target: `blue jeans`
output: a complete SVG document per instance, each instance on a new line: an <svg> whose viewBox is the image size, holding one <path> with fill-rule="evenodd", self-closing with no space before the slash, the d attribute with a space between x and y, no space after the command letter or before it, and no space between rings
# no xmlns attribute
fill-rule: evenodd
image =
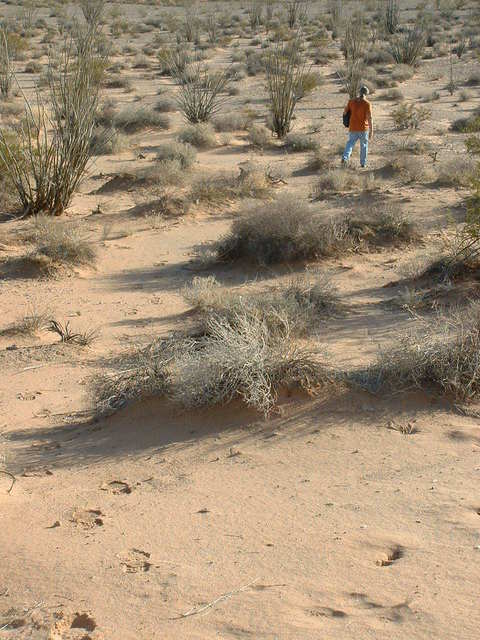
<svg viewBox="0 0 480 640"><path fill-rule="evenodd" d="M349 160L352 153L355 145L358 139L360 142L360 164L365 167L368 155L368 145L369 133L368 131L360 132L352 132L351 130L343 155L343 159L345 162Z"/></svg>

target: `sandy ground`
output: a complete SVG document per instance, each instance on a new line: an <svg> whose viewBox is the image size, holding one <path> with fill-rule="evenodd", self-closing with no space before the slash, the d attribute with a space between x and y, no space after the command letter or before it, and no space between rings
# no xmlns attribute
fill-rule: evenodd
<svg viewBox="0 0 480 640"><path fill-rule="evenodd" d="M189 216L157 226L130 214L138 200L135 193L96 194L109 175L152 161L158 143L173 139L182 119L176 113L171 133L146 132L132 138L132 149L119 156L98 159L67 215L82 221L100 251L96 269L41 281L1 275L1 329L35 306L80 329L99 328L99 339L87 350L59 344L50 333L34 338L0 336L0 638L120 640L242 638L277 640L342 639L477 639L480 622L478 602L480 573L480 428L477 416L420 394L385 397L349 392L313 399L283 397L277 413L267 421L237 405L187 415L160 401L141 403L107 419L91 420L87 381L122 350L183 325L187 308L180 290L195 274L195 246L216 240L229 229L235 209L195 210ZM389 117L392 104L373 97L377 130L368 171L375 177L375 190L366 194L329 198L320 204L326 216L388 201L403 203L422 231L424 244L411 249L341 257L322 264L350 308L346 316L325 321L315 340L325 348L325 360L347 368L371 363L379 348L414 321L408 314L383 304L401 289L383 286L401 278L401 269L439 244L452 216L461 219L463 192L378 177L396 139ZM281 188L307 197L317 176L301 173L307 156L276 151L253 152L240 132L229 146L199 153L197 172L231 168L250 158L284 170L288 184ZM322 145L335 149L345 138L339 115L344 100L330 68L322 68L327 83L301 104L295 128L302 131L319 122ZM438 144L440 162L463 152L463 137L445 133L447 122L478 105L478 90L461 106L443 90L421 138ZM427 61L412 80L400 86L408 100L445 85L446 59ZM257 277L259 287L286 276L285 268L246 271L222 266L214 274L228 288ZM169 82L146 73L134 90L148 104L154 102L158 85ZM241 81L254 106L264 107L261 79ZM4 222L2 232L11 238L24 222ZM22 249L10 244L0 249L5 259ZM113 90L119 102L133 99ZM245 95L233 99L233 108L244 102Z"/></svg>

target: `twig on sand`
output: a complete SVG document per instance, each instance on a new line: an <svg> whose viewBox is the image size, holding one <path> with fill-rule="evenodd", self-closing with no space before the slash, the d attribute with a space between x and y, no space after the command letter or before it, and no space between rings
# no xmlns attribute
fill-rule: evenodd
<svg viewBox="0 0 480 640"><path fill-rule="evenodd" d="M226 593L220 596L214 600L202 606L197 608L195 607L184 613L169 619L173 620L177 620L189 617L200 613L212 607L216 604L246 590L259 580L259 578L257 578L249 583L241 587Z"/></svg>
<svg viewBox="0 0 480 640"><path fill-rule="evenodd" d="M24 368L19 371L15 372L14 376L15 375L18 375L26 371L42 368L49 365L49 363L45 363L45 364L34 365L30 366Z"/></svg>
<svg viewBox="0 0 480 640"><path fill-rule="evenodd" d="M16 481L16 477L11 473L5 470L0 470L0 474L4 474L10 477L12 481L10 486L8 490L7 489L7 493L10 493Z"/></svg>

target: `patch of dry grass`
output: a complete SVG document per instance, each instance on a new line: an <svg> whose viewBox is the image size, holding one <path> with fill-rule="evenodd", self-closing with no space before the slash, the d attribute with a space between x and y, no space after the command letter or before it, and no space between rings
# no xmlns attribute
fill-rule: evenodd
<svg viewBox="0 0 480 640"><path fill-rule="evenodd" d="M480 305L476 303L465 310L451 312L447 315L440 313L421 322L416 329L400 337L394 345L386 347L380 352L377 362L365 371L353 374L352 379L372 391L386 390L393 391L403 391L411 389L432 390L458 401L472 401L480 395Z"/></svg>
<svg viewBox="0 0 480 640"><path fill-rule="evenodd" d="M23 316L6 328L0 331L0 335L5 336L34 336L43 330L47 328L51 317L49 313L32 308L27 314Z"/></svg>
<svg viewBox="0 0 480 640"><path fill-rule="evenodd" d="M268 415L275 406L280 390L297 388L313 393L320 387L331 382L333 377L321 363L318 351L297 345L293 338L287 318L279 318L275 330L256 315L238 313L229 318L211 313L205 320L203 333L198 336L179 336L155 341L147 347L125 357L120 363L120 372L96 377L91 384L95 405L100 412L111 412L129 403L153 396L167 398L186 410L226 404L239 398L248 406Z"/></svg>
<svg viewBox="0 0 480 640"><path fill-rule="evenodd" d="M183 143L187 143L201 150L211 149L217 146L217 138L214 129L210 123L200 123L196 124L192 124L185 127L181 130L178 136L179 141Z"/></svg>
<svg viewBox="0 0 480 640"><path fill-rule="evenodd" d="M37 216L31 222L25 234L25 239L32 245L32 249L23 259L24 264L31 267L40 274L52 274L62 267L71 268L81 266L92 266L96 259L96 252L91 240L78 224L46 216Z"/></svg>
<svg viewBox="0 0 480 640"><path fill-rule="evenodd" d="M419 238L413 225L400 210L386 207L354 217L347 216L336 219L326 219L307 203L292 195L285 195L272 202L259 207L250 208L243 212L233 224L230 233L214 245L218 259L226 261L233 261L244 259L263 264L283 263L323 258L333 256L345 251L357 251L370 247L378 247L412 242Z"/></svg>
<svg viewBox="0 0 480 640"><path fill-rule="evenodd" d="M241 171L240 175L236 175L231 172L221 172L211 175L201 175L194 181L191 188L189 197L193 202L206 204L213 206L218 206L234 200L245 198L266 199L270 198L272 194L272 186L264 170L254 165L252 165Z"/></svg>
<svg viewBox="0 0 480 640"><path fill-rule="evenodd" d="M213 276L195 278L183 291L184 298L196 311L202 325L211 313L230 319L239 314L250 314L261 319L274 329L278 325L279 319L287 318L292 332L296 335L303 335L314 332L318 327L320 320L333 315L338 315L344 312L344 308L339 299L335 288L326 274L320 273L309 272L290 278L286 283L260 290L250 287L234 290L224 289Z"/></svg>

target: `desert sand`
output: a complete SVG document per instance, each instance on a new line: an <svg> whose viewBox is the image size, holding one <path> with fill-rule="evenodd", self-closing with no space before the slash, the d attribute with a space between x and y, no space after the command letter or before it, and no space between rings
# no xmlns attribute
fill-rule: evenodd
<svg viewBox="0 0 480 640"><path fill-rule="evenodd" d="M194 203L189 213L174 219L136 215L135 208L149 199L135 190L100 190L112 177L153 164L158 145L174 140L184 121L177 110L167 131L151 129L129 136L129 148L115 155L97 157L64 217L81 223L98 250L97 265L38 279L10 269L11 260L24 251L18 235L30 222L6 217L0 228L0 329L5 329L36 307L79 330L98 329L98 339L87 349L62 343L49 331L32 337L0 335L0 638L120 640L242 638L277 640L342 639L477 639L480 627L480 427L475 407L466 408L422 391L376 394L341 388L310 398L284 393L268 419L238 403L187 412L163 399L145 400L106 417L96 416L88 390L90 377L111 367L111 360L123 351L184 326L191 316L181 290L196 275L214 274L224 288L243 288L248 281L260 288L288 277L292 268L220 265L203 272L196 261L195 249L226 234L241 204L235 203L212 207ZM325 361L346 369L365 366L417 319L405 309L386 303L402 292L402 269L435 250L464 218L465 189L403 179L382 170L408 134L434 146L439 164L464 155L464 136L449 131L450 122L478 107L480 94L475 86L465 102L447 92L448 56L423 60L412 78L399 85L406 101L418 102L426 92L439 91L431 119L412 134L394 131L390 115L393 103L381 99L381 88L371 95L376 129L366 174L375 182L371 189L326 196L318 205L329 216L389 202L400 203L419 227L423 242L410 247L344 255L305 266L325 270L348 309L347 314L324 319L312 340L323 347ZM244 131L237 131L225 145L198 153L193 172L238 171L241 163L252 159L284 177L274 191L308 197L319 175L303 170L309 153L287 153L279 147L253 150ZM325 82L299 103L293 131L313 133L338 167L346 134L340 119L346 99L335 76L340 59L316 68ZM157 75L154 56L150 69L126 68L135 91L107 90L120 106L138 99L143 105L154 105L159 85L174 93L172 79ZM264 78L244 77L224 110L235 111L247 106L265 113ZM130 21L165 12L165 7L118 5ZM473 52L455 63L460 78L478 61ZM230 48L218 46L211 55L217 65L229 60ZM35 75L18 73L22 88L32 96ZM152 39L151 32L135 36L137 49ZM1 14L15 14L16 6L0 4ZM359 172L357 147L349 170ZM38 12L50 22L47 7Z"/></svg>

